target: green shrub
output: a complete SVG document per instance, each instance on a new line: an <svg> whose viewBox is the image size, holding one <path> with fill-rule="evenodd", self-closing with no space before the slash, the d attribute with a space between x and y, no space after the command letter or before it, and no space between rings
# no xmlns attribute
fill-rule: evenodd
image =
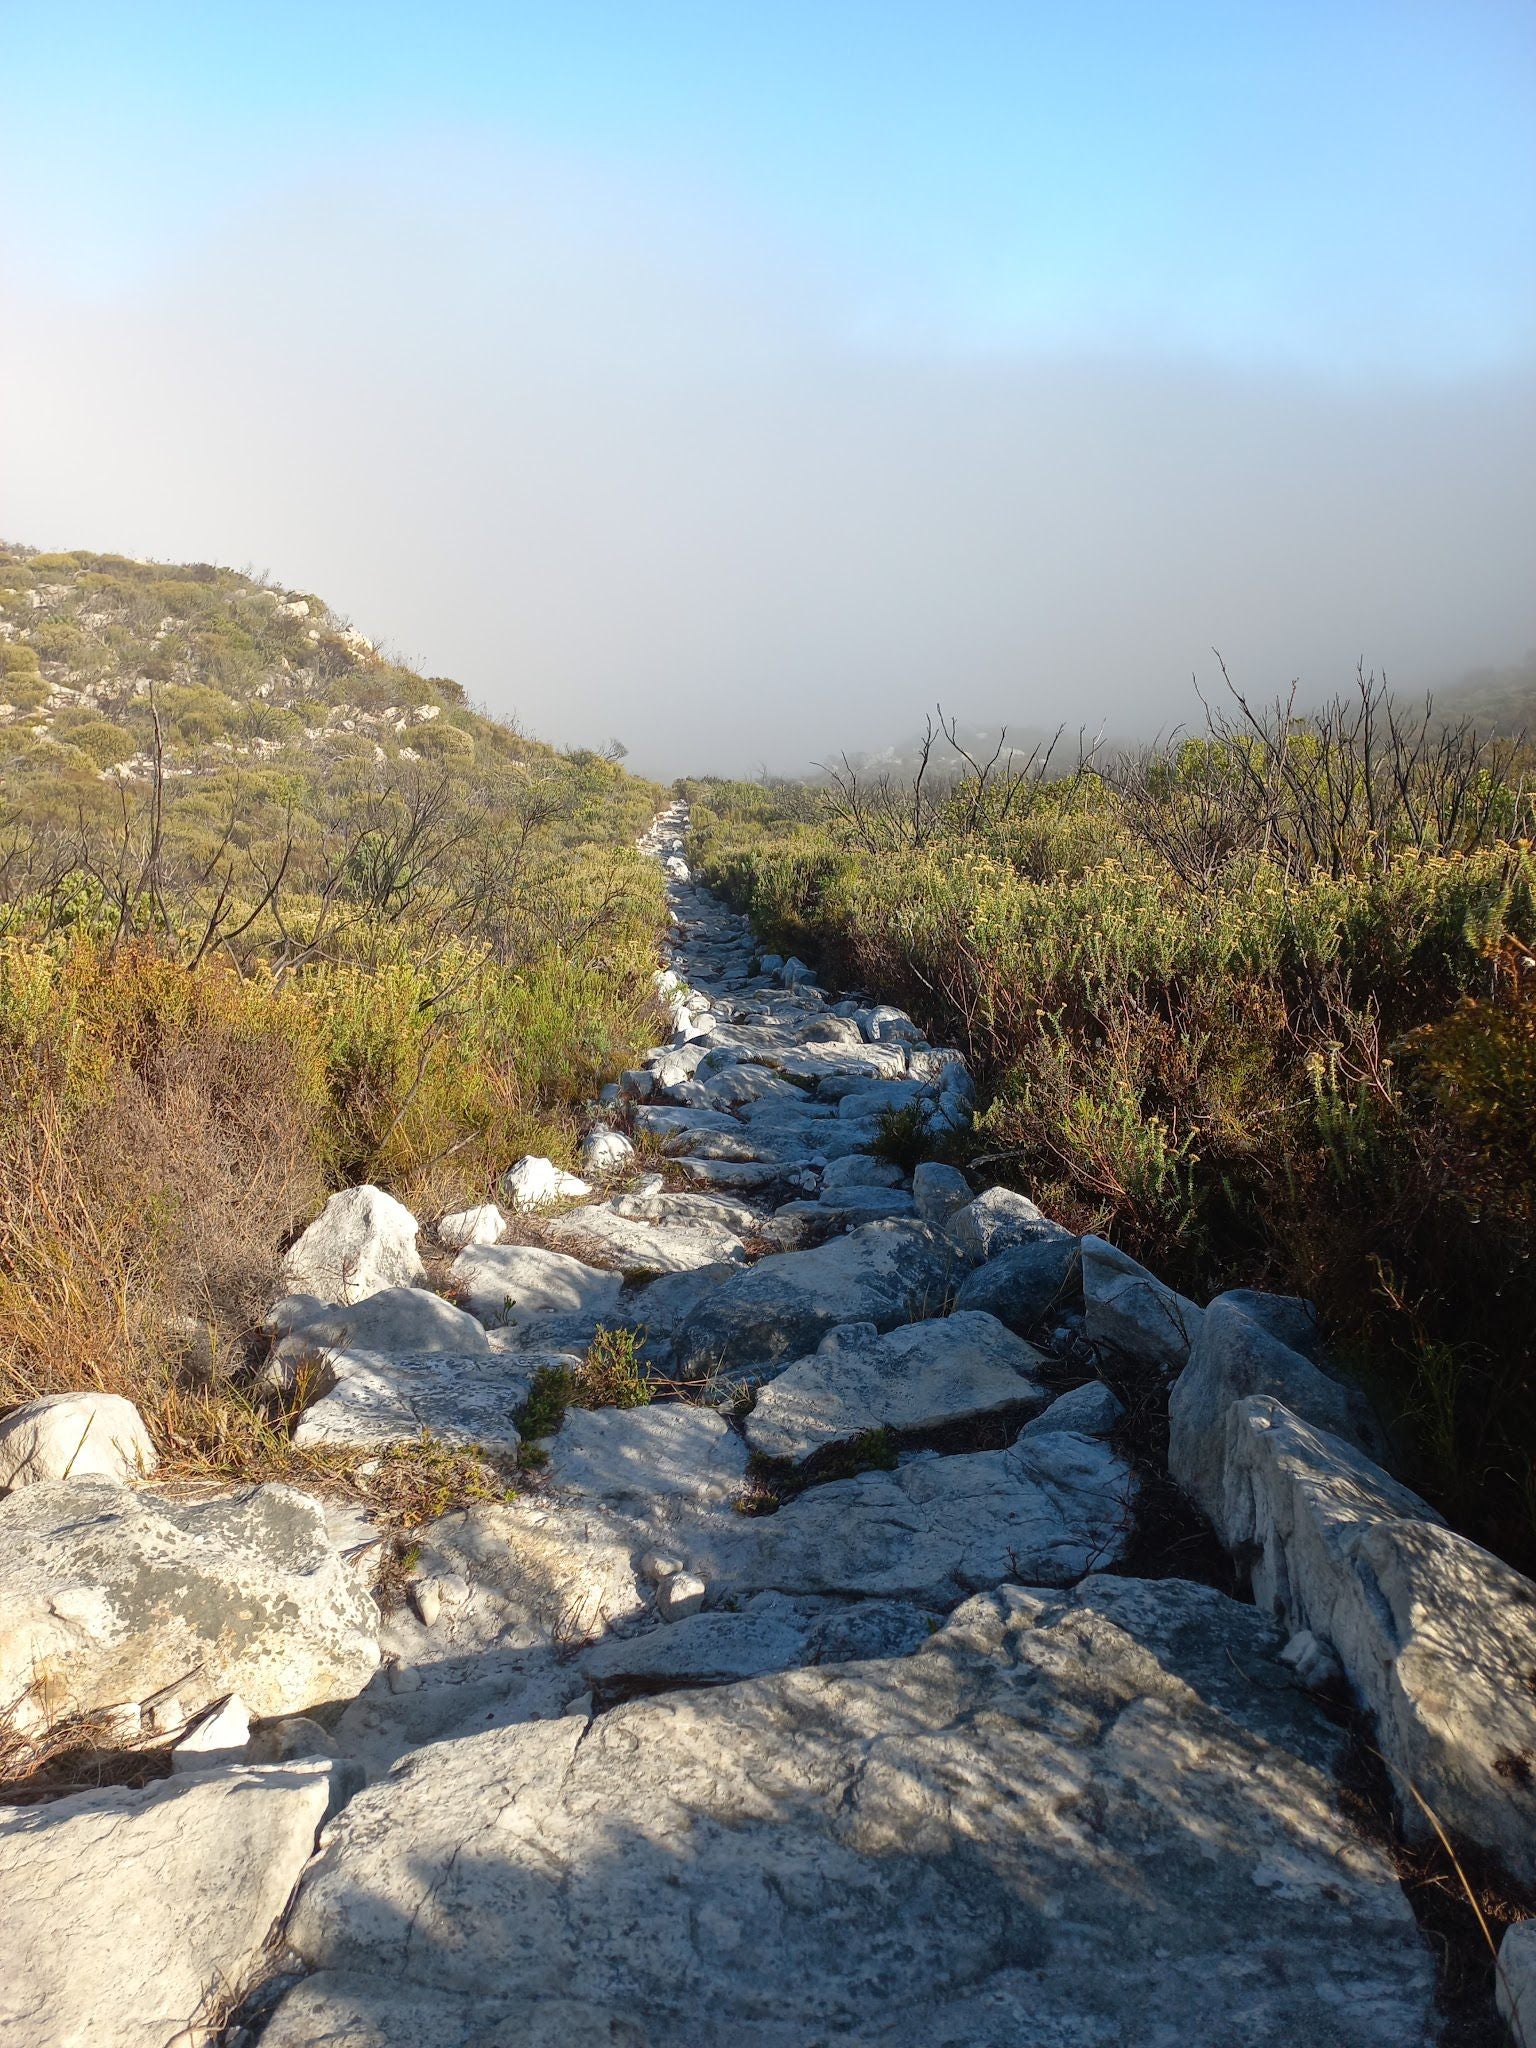
<svg viewBox="0 0 1536 2048"><path fill-rule="evenodd" d="M768 944L819 962L824 978L905 1005L938 1043L958 1044L974 1067L984 1098L973 1150L1072 1227L1102 1229L1201 1299L1223 1285L1253 1284L1311 1293L1323 1307L1339 1355L1373 1385L1420 1489L1510 1557L1536 1564L1536 1266L1527 1255L1536 1185L1528 1037L1530 971L1507 966L1536 952L1536 869L1516 764L1505 793L1479 783L1480 826L1469 843L1379 845L1347 818L1317 827L1322 864L1238 851L1197 861L1180 804L1211 756L1191 750L1144 764L1127 793L1102 776L1041 789L1024 815L957 828L949 811L926 843L893 857L868 851L831 801L747 785L695 784L694 870L752 915ZM883 1146L905 1165L917 1155L918 1133L891 1120ZM1308 775L1321 777L1321 748L1293 740Z"/></svg>
<svg viewBox="0 0 1536 2048"><path fill-rule="evenodd" d="M128 759L139 750L133 735L121 727L99 718L87 718L61 728L61 736L69 746L83 752L99 769L106 769Z"/></svg>

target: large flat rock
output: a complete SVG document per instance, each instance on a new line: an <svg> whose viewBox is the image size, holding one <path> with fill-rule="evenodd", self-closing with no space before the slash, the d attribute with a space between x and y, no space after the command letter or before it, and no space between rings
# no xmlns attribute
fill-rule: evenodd
<svg viewBox="0 0 1536 2048"><path fill-rule="evenodd" d="M271 1312L268 1325L283 1333L275 1354L280 1362L293 1361L345 1350L400 1353L456 1352L462 1354L486 1350L489 1341L483 1323L425 1286L384 1289L352 1306L325 1304L302 1297L288 1297Z"/></svg>
<svg viewBox="0 0 1536 2048"><path fill-rule="evenodd" d="M1069 1429L1022 1437L1006 1451L912 1458L893 1472L877 1470L809 1489L770 1516L753 1520L745 1537L726 1531L714 1544L702 1540L691 1562L708 1583L741 1592L767 1590L905 1599L943 1610L968 1593L1018 1577L1040 1585L1065 1586L1120 1556L1132 1525L1136 1484L1126 1463L1101 1439Z"/></svg>
<svg viewBox="0 0 1536 2048"><path fill-rule="evenodd" d="M818 2048L833 2041L863 2048L1226 2048L1401 2048L1433 2037L1432 1965L1384 1850L1356 1834L1324 1773L1265 1717L1261 1686L1238 1715L1200 1691L1203 1662L1187 1673L1145 1610L1182 1605L1181 1586L1146 1589L1141 1639L1096 1607L1023 1594L967 1609L920 1654L788 1672L713 1691L678 1691L584 1718L525 1725L420 1751L340 1816L300 1891L287 1934L314 1974L283 1998L263 2047L584 2048L597 2041L649 2048ZM1240 1619L1232 1641L1248 1657L1253 1639Z"/></svg>
<svg viewBox="0 0 1536 2048"><path fill-rule="evenodd" d="M675 1496L697 1500L723 1500L739 1492L746 1473L747 1447L718 1414L707 1408L676 1402L625 1409L569 1410L550 1448L549 1481L554 1488L603 1500Z"/></svg>
<svg viewBox="0 0 1536 2048"><path fill-rule="evenodd" d="M873 1322L880 1331L941 1311L965 1267L942 1235L917 1222L891 1221L870 1224L812 1250L771 1255L712 1293L685 1321L677 1337L680 1362L688 1366L759 1366L808 1353L830 1329L841 1323Z"/></svg>
<svg viewBox="0 0 1536 2048"><path fill-rule="evenodd" d="M191 1715L231 1691L259 1716L289 1713L356 1694L377 1665L377 1609L355 1585L328 1534L321 1504L284 1485L264 1485L208 1501L171 1500L92 1479L29 1487L0 1501L0 1697L26 1721L156 1701L157 1727Z"/></svg>
<svg viewBox="0 0 1536 2048"><path fill-rule="evenodd" d="M520 1441L514 1418L540 1365L568 1355L487 1351L460 1355L438 1352L396 1354L350 1349L326 1361L319 1384L323 1392L305 1411L293 1438L301 1446L381 1446L414 1440L425 1431L446 1444L481 1447L503 1453L515 1452Z"/></svg>
<svg viewBox="0 0 1536 2048"><path fill-rule="evenodd" d="M1047 1396L1031 1372L1044 1358L988 1313L962 1312L880 1333L869 1323L845 1325L831 1331L813 1355L796 1361L761 1390L744 1426L748 1443L765 1457L798 1460L835 1443L881 1427L913 1434L1029 1404L1042 1407Z"/></svg>
<svg viewBox="0 0 1536 2048"><path fill-rule="evenodd" d="M924 1645L934 1629L931 1616L910 1604L875 1600L849 1602L791 1598L771 1593L756 1596L739 1611L706 1611L630 1636L615 1636L584 1651L578 1660L582 1675L598 1687L660 1690L673 1685L726 1683L794 1667L908 1653Z"/></svg>
<svg viewBox="0 0 1536 2048"><path fill-rule="evenodd" d="M141 1790L103 1789L28 1808L0 1810L0 1922L5 1930L0 1989L0 2042L11 2048L154 2048L214 2038L195 2027L200 2020L216 2029L227 2001L245 1987L340 1791L352 1781L335 1763L300 1762L281 1766L225 1768L157 1783Z"/></svg>
<svg viewBox="0 0 1536 2048"><path fill-rule="evenodd" d="M451 1270L451 1282L471 1313L487 1324L528 1323L541 1317L580 1314L600 1314L616 1306L623 1283L623 1274L594 1267L555 1249L520 1244L468 1248L458 1256Z"/></svg>
<svg viewBox="0 0 1536 2048"><path fill-rule="evenodd" d="M601 1259L629 1274L655 1274L685 1272L720 1263L744 1263L747 1254L738 1234L708 1214L650 1218L623 1214L612 1204L599 1204L571 1210L545 1226L545 1233L555 1244L591 1259Z"/></svg>

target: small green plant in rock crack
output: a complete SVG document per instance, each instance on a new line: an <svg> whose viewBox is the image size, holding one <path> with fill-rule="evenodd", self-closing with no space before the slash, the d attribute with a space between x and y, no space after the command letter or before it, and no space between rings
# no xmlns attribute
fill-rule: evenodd
<svg viewBox="0 0 1536 2048"><path fill-rule="evenodd" d="M804 1462L771 1458L755 1451L749 1456L746 1488L737 1503L739 1512L750 1515L768 1514L811 1487L874 1470L896 1470L898 1463L898 1441L893 1431L879 1426L824 1448Z"/></svg>
<svg viewBox="0 0 1536 2048"><path fill-rule="evenodd" d="M527 1396L513 1419L525 1442L524 1465L543 1461L528 1447L532 1441L553 1435L560 1429L567 1408L631 1408L650 1404L653 1390L638 1354L640 1338L636 1331L599 1326L584 1359L576 1366L543 1366L534 1373Z"/></svg>
<svg viewBox="0 0 1536 2048"><path fill-rule="evenodd" d="M652 1394L649 1378L639 1356L640 1334L632 1329L610 1329L599 1325L582 1365L574 1369L569 1405L593 1408L608 1407L631 1408L650 1404Z"/></svg>
<svg viewBox="0 0 1536 2048"><path fill-rule="evenodd" d="M907 1174L918 1165L934 1156L934 1143L927 1124L927 1107L920 1101L882 1111L877 1120L877 1134L871 1149L874 1156L897 1165Z"/></svg>

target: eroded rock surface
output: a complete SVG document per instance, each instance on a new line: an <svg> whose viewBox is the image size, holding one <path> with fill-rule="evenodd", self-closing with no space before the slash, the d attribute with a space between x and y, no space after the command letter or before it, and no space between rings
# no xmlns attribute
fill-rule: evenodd
<svg viewBox="0 0 1536 2048"><path fill-rule="evenodd" d="M1175 1590L1143 1594L1143 1642L1099 1608L1023 1593L965 1610L915 1655L786 1672L717 1690L673 1693L601 1715L513 1727L421 1751L332 1825L289 1921L288 1936L314 1974L284 1998L265 2036L267 2048L336 2044L617 2041L681 2048L725 2038L746 2048L801 2048L828 2041L1014 2048L1021 2042L1329 2044L1386 2048L1429 2038L1433 1967L1384 1851L1356 1835L1288 1713L1268 1724L1259 1693L1237 1715L1180 1668ZM1242 1655L1255 1651L1246 1616L1233 1630Z"/></svg>
<svg viewBox="0 0 1536 2048"><path fill-rule="evenodd" d="M0 2040L9 2048L159 2048L213 2038L198 2023L217 2025L228 2002L245 1988L307 1862L325 1818L351 1787L346 1768L325 1761L217 1769L136 1790L103 1788L32 1808L0 1809L0 1922L4 1927L4 1966L0 1973Z"/></svg>
<svg viewBox="0 0 1536 2048"><path fill-rule="evenodd" d="M878 1428L914 1434L1044 1401L1044 1391L1031 1372L1043 1358L988 1313L957 1312L949 1316L900 1327L882 1336L873 1323L850 1323L833 1329L811 1356L796 1361L761 1390L744 1426L748 1444L766 1457L799 1460L838 1442Z"/></svg>
<svg viewBox="0 0 1536 2048"><path fill-rule="evenodd" d="M319 1504L288 1486L265 1485L207 1501L177 1501L91 1479L26 1487L0 1502L0 1696L28 1726L70 1714L151 1707L154 1727L173 1730L222 1694L238 1692L256 1714L282 1714L355 1694L377 1665L377 1610L353 1582L329 1537Z"/></svg>

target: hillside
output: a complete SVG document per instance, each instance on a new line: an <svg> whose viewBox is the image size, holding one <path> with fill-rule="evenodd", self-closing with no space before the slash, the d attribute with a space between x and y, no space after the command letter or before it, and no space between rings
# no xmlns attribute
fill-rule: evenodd
<svg viewBox="0 0 1536 2048"><path fill-rule="evenodd" d="M1471 672L1437 699L1437 707L1446 718L1469 719L1481 730L1498 733L1536 735L1536 650L1522 661L1502 668L1485 668Z"/></svg>
<svg viewBox="0 0 1536 2048"><path fill-rule="evenodd" d="M561 753L469 708L458 685L393 663L314 595L272 588L228 569L6 548L0 561L0 1405L85 1384L132 1395L165 1455L224 1472L269 1469L281 1438L271 1400L243 1374L285 1242L330 1187L366 1180L406 1199L463 1206L525 1150L573 1161L598 1091L654 1040L660 1024L654 984L664 913L657 871L635 848L661 793L598 753Z"/></svg>
<svg viewBox="0 0 1536 2048"><path fill-rule="evenodd" d="M547 758L553 751L468 708L460 685L444 677L427 678L385 657L363 633L336 617L322 599L207 564L170 565L84 551L49 553L0 544L0 773L13 795L62 784L77 801L88 782L148 780L160 747L167 775L332 769L346 765L422 761L453 765Z"/></svg>

